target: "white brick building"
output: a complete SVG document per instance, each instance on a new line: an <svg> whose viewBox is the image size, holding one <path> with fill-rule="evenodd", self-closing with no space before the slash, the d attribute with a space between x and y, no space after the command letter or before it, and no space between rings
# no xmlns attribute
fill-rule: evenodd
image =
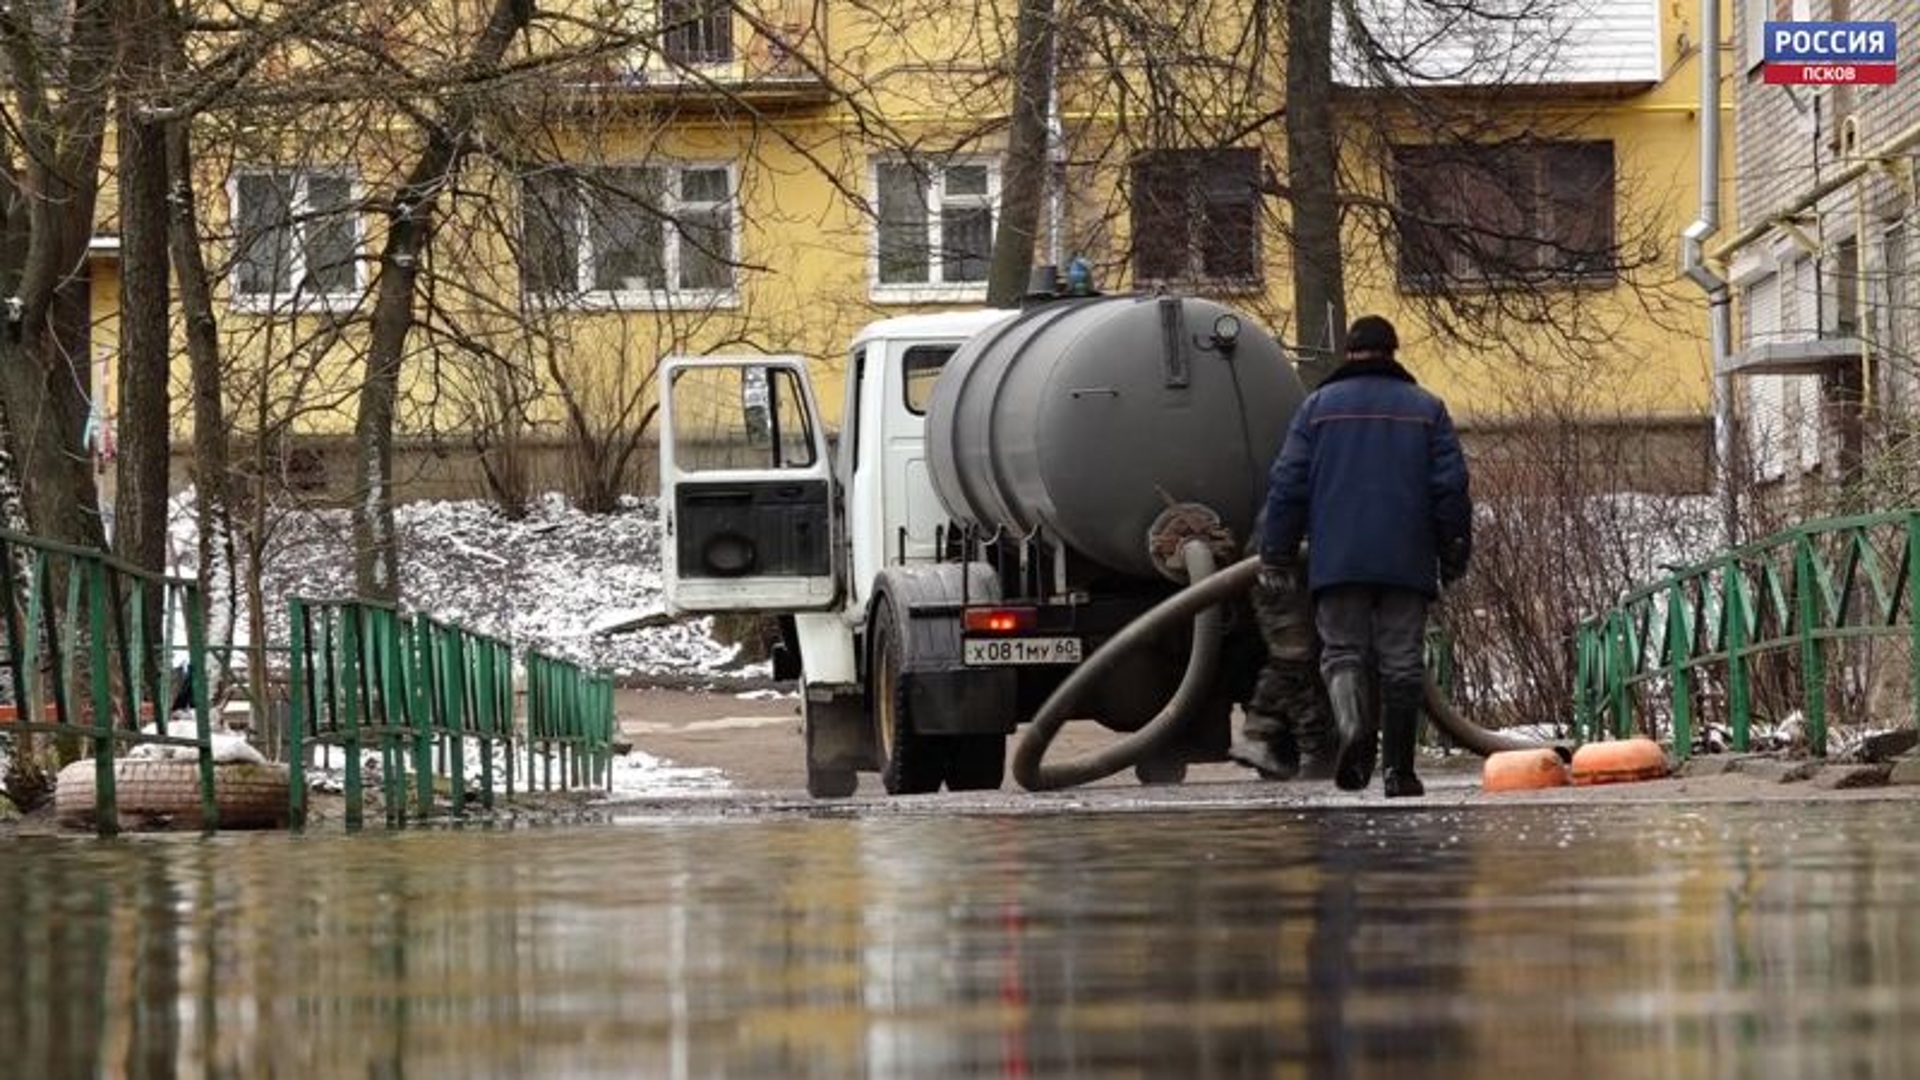
<svg viewBox="0 0 1920 1080"><path fill-rule="evenodd" d="M1707 248L1723 258L1736 302L1731 364L1750 466L1761 479L1789 484L1808 476L1843 479L1871 446L1875 430L1899 430L1920 424L1920 289L1910 283L1915 244L1920 242L1915 184L1920 131L1920 75L1913 60L1920 47L1920 0L1732 0L1734 51L1726 73L1734 107L1734 219ZM1768 85L1762 80L1762 26L1766 21L1894 21L1901 53L1898 78L1892 86L1831 87Z"/></svg>

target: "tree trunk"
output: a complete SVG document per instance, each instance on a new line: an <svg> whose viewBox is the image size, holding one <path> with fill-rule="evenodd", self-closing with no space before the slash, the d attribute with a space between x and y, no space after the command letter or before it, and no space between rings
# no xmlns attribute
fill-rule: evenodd
<svg viewBox="0 0 1920 1080"><path fill-rule="evenodd" d="M224 381L210 281L198 238L198 228L192 193L193 158L189 124L183 120L168 126L167 147L174 198L171 205L170 234L191 375L191 401L194 438L193 459L198 541L198 581L207 618L207 644L212 649L209 688L222 685L232 663L231 650L236 621L237 591L229 433L224 404ZM263 647L265 638L252 639Z"/></svg>
<svg viewBox="0 0 1920 1080"><path fill-rule="evenodd" d="M1053 78L1054 0L1021 0L1017 21L1015 71L1009 137L1002 174L1000 215L993 241L987 296L989 306L1014 306L1027 291L1049 175L1047 125Z"/></svg>
<svg viewBox="0 0 1920 1080"><path fill-rule="evenodd" d="M1286 128L1292 231L1295 344L1303 350L1302 375L1313 387L1340 361L1346 318L1331 86L1332 0L1294 0L1287 4L1286 93Z"/></svg>
<svg viewBox="0 0 1920 1080"><path fill-rule="evenodd" d="M381 258L371 332L356 421L356 497L352 514L356 587L361 598L399 600L398 550L395 536L392 455L395 416L406 341L414 319L415 288L436 199L449 186L471 148L477 112L473 98L457 94L442 120L428 129L425 148L394 199ZM535 6L525 0L496 0L487 24L464 67L473 86L498 69L510 41L525 27Z"/></svg>
<svg viewBox="0 0 1920 1080"><path fill-rule="evenodd" d="M154 0L125 0L119 22L124 35L116 118L121 247L116 478L112 546L120 558L155 573L165 569L170 438L170 304L168 238L168 164L164 126L142 120L139 114L159 77L161 15Z"/></svg>
<svg viewBox="0 0 1920 1080"><path fill-rule="evenodd" d="M43 537L98 548L103 538L93 477L83 438L89 408L91 311L88 249L96 201L113 38L113 13L108 0L80 0L73 9L63 57L50 59L38 50L48 43L10 35L0 42L15 73L37 73L39 80L16 76L6 89L15 95L13 120L0 136L19 147L5 158L22 171L0 173L0 196L6 199L4 244L0 244L0 292L17 311L0 314L0 395L8 422L5 433L28 529ZM49 96L47 74L64 58L59 99Z"/></svg>

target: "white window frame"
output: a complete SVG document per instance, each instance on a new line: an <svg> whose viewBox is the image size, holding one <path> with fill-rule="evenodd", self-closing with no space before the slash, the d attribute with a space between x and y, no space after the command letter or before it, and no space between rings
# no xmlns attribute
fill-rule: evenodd
<svg viewBox="0 0 1920 1080"><path fill-rule="evenodd" d="M662 194L662 274L666 282L677 282L680 276L682 233L673 223L699 209L723 205L728 209L727 250L722 253L730 283L727 287L691 289L672 286L636 290L577 288L581 283L594 281L594 253L589 215L577 214L575 290L567 293L533 292L520 285L526 302L535 307L588 311L721 309L739 306L741 223L738 174L734 163L722 161L656 160L641 162L573 163L571 167L581 170L653 170L670 174ZM683 201L680 193L685 172L720 171L726 175L725 203ZM586 180L577 179L573 198L584 203ZM525 238L525 203L522 189L521 234Z"/></svg>
<svg viewBox="0 0 1920 1080"><path fill-rule="evenodd" d="M916 283L883 283L880 276L881 232L878 209L880 205L880 172L881 166L910 164L904 158L876 157L869 161L867 178L870 204L876 210L869 238L868 263L869 297L876 303L920 303L983 302L987 295L988 281L948 282L944 280L942 221L941 209L949 205L985 207L991 215L991 231L996 232L1001 224L1001 166L999 160L986 156L967 156L923 166L931 182L928 197L927 239L929 255L929 281ZM988 185L985 195L946 195L947 170L958 167L985 167Z"/></svg>
<svg viewBox="0 0 1920 1080"><path fill-rule="evenodd" d="M351 166L246 167L233 170L227 181L229 220L236 252L228 273L229 305L234 311L265 312L280 310L319 311L345 311L357 305L368 287L368 267L363 255L368 237L363 213L364 191L357 169ZM294 237L289 246L288 278L295 284L289 293L244 291L241 284L242 215L240 202L243 177L291 175L294 186L289 216ZM309 183L313 177L344 178L348 184L347 200L352 228L353 269L354 283L349 291L324 293L301 290L297 284L306 276L307 228L310 222Z"/></svg>

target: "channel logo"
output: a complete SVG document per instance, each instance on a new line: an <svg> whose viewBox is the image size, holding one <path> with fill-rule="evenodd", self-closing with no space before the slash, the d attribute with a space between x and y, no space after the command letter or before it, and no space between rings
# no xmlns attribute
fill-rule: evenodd
<svg viewBox="0 0 1920 1080"><path fill-rule="evenodd" d="M1764 55L1763 81L1770 84L1815 85L1892 84L1896 75L1896 23L1888 22L1765 22L1763 29Z"/></svg>

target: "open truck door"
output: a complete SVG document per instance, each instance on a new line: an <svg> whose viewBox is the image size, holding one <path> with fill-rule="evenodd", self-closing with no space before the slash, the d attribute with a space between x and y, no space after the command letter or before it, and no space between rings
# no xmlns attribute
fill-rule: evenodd
<svg viewBox="0 0 1920 1080"><path fill-rule="evenodd" d="M662 366L660 447L662 540L666 601L671 609L688 612L824 610L835 605L839 589L834 482L825 433L801 356L758 356L747 358L669 358Z"/></svg>

